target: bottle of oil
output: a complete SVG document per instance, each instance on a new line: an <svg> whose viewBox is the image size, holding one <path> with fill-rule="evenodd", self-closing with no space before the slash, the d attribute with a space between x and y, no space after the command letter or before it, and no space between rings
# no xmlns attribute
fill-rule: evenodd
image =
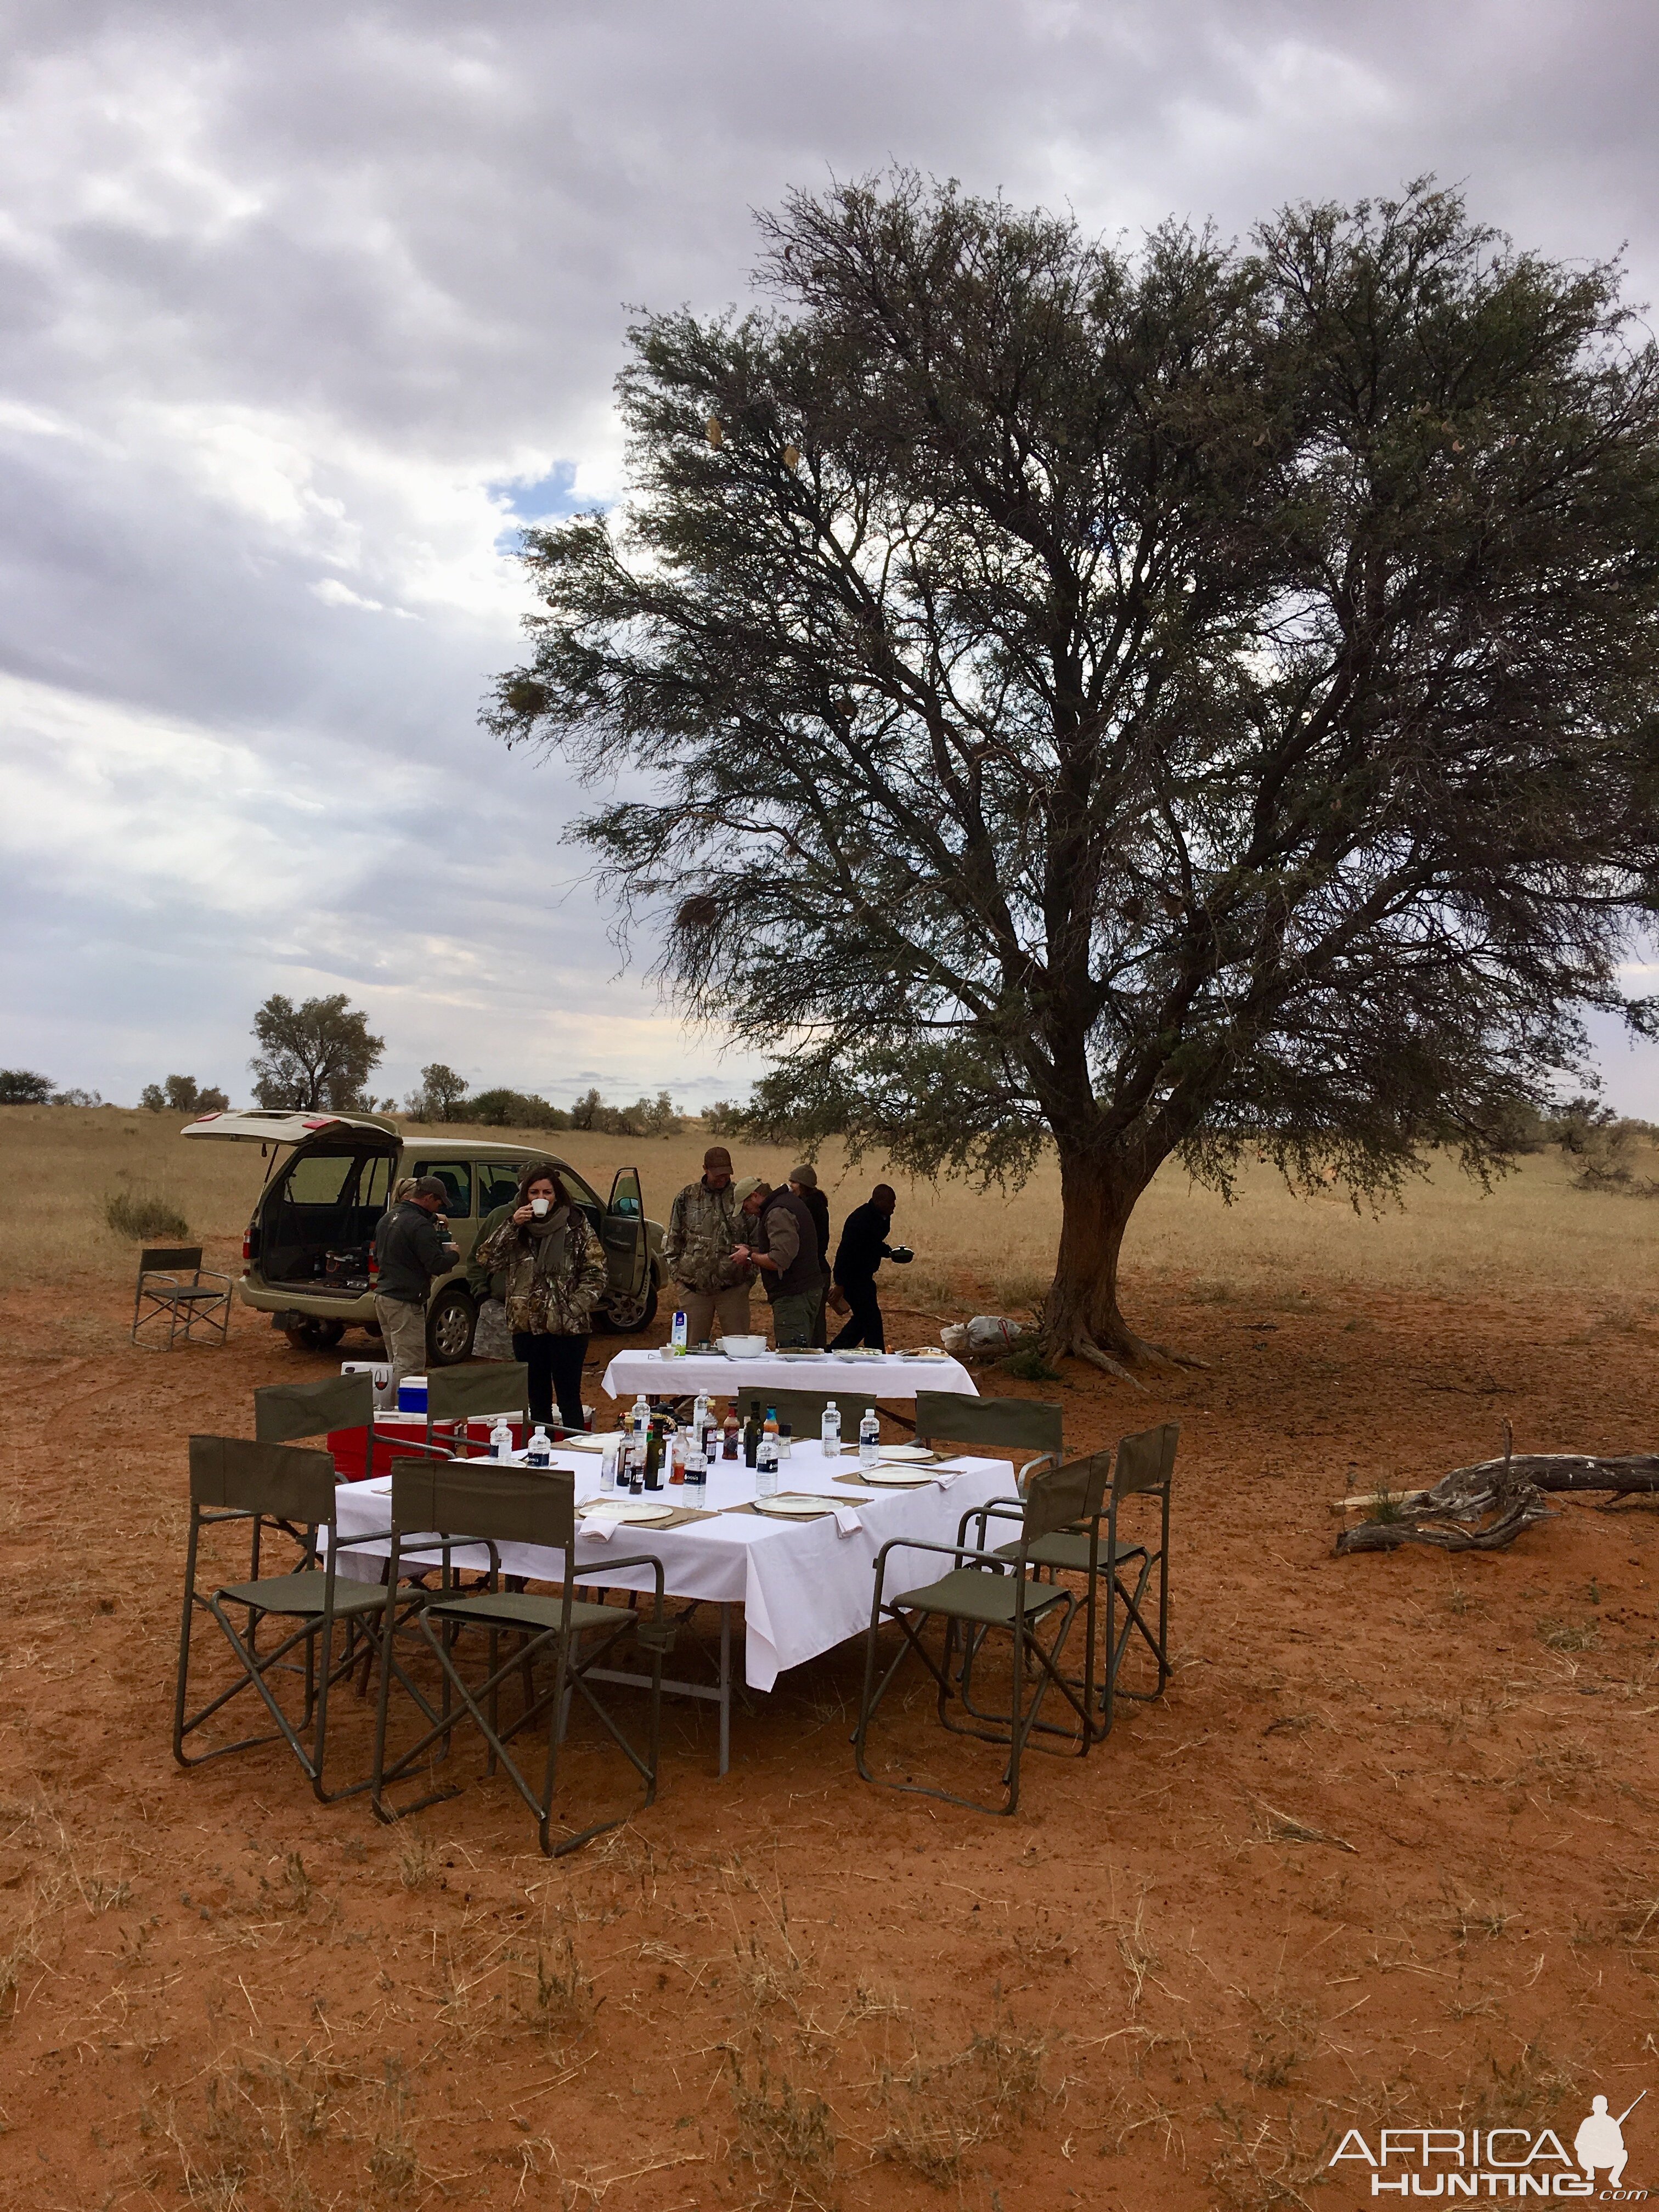
<svg viewBox="0 0 1659 2212"><path fill-rule="evenodd" d="M744 1430L744 1462L748 1468L754 1469L757 1464L758 1446L763 1426L758 1398L750 1401L749 1417Z"/></svg>
<svg viewBox="0 0 1659 2212"><path fill-rule="evenodd" d="M721 1457L727 1462L736 1462L741 1455L741 1424L734 1401L729 1407L723 1425Z"/></svg>

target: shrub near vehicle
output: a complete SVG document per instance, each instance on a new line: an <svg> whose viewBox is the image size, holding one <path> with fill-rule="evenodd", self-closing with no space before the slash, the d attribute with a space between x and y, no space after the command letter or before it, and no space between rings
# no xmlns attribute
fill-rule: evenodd
<svg viewBox="0 0 1659 2212"><path fill-rule="evenodd" d="M428 1361L436 1367L465 1360L471 1352L477 1313L462 1273L484 1216L514 1196L521 1165L550 1157L604 1245L610 1276L608 1297L595 1319L623 1334L647 1327L654 1316L663 1277L661 1225L646 1218L637 1170L619 1170L603 1204L579 1171L539 1146L487 1141L468 1135L405 1137L395 1123L378 1116L259 1109L210 1114L185 1127L185 1139L258 1143L270 1165L244 1241L240 1296L248 1305L267 1312L296 1346L327 1349L355 1326L377 1336L373 1284L374 1231L392 1188L405 1176L434 1175L450 1194L447 1214L461 1261L434 1286L428 1309Z"/></svg>

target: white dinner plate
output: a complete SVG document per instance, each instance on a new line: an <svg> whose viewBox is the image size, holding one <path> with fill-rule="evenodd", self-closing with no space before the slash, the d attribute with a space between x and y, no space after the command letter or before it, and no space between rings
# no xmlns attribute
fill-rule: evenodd
<svg viewBox="0 0 1659 2212"><path fill-rule="evenodd" d="M916 1486L928 1479L927 1474L910 1467L893 1467L884 1462L869 1468L860 1468L852 1478L857 1481L874 1486Z"/></svg>
<svg viewBox="0 0 1659 2212"><path fill-rule="evenodd" d="M834 1511L848 1502L798 1493L783 1492L765 1498L758 1497L753 1501L757 1512L787 1518L812 1517Z"/></svg>
<svg viewBox="0 0 1659 2212"><path fill-rule="evenodd" d="M577 1517L606 1517L624 1522L653 1522L670 1517L676 1509L673 1504L642 1499L626 1499L602 1497L586 1501L575 1508Z"/></svg>
<svg viewBox="0 0 1659 2212"><path fill-rule="evenodd" d="M936 1456L932 1447L921 1444L899 1443L881 1447L881 1461L890 1462L933 1462Z"/></svg>

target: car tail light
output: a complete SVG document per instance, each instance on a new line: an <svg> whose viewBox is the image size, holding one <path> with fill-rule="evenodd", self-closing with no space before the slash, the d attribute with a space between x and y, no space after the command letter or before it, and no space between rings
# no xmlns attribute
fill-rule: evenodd
<svg viewBox="0 0 1659 2212"><path fill-rule="evenodd" d="M245 1265L250 1263L252 1256L252 1224L244 1232L241 1248L241 1257Z"/></svg>

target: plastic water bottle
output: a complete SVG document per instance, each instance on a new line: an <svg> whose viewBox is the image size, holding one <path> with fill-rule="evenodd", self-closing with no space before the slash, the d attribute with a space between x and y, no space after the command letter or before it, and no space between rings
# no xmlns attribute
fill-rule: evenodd
<svg viewBox="0 0 1659 2212"><path fill-rule="evenodd" d="M630 1424L635 1437L642 1444L650 1424L650 1412L647 1401L644 1394L638 1394L631 1411Z"/></svg>
<svg viewBox="0 0 1659 2212"><path fill-rule="evenodd" d="M692 1433L685 1460L684 1481L686 1488L700 1500L706 1492L707 1462L702 1437L695 1429Z"/></svg>
<svg viewBox="0 0 1659 2212"><path fill-rule="evenodd" d="M551 1443L543 1425L538 1424L528 1443L526 1454L526 1463L532 1468L543 1470L550 1469L553 1455Z"/></svg>
<svg viewBox="0 0 1659 2212"><path fill-rule="evenodd" d="M778 1446L775 1432L763 1432L757 1445L756 1465L756 1494L758 1498L775 1496L779 1488Z"/></svg>
<svg viewBox="0 0 1659 2212"><path fill-rule="evenodd" d="M839 1457L842 1449L842 1419L836 1402L832 1400L827 1402L821 1419L821 1452L827 1457Z"/></svg>
<svg viewBox="0 0 1659 2212"><path fill-rule="evenodd" d="M614 1492L617 1487L618 1455L623 1442L620 1435L606 1437L602 1451L599 1481L601 1492Z"/></svg>
<svg viewBox="0 0 1659 2212"><path fill-rule="evenodd" d="M513 1427L504 1415L498 1419L489 1432L489 1455L493 1459L502 1461L511 1459L513 1449Z"/></svg>
<svg viewBox="0 0 1659 2212"><path fill-rule="evenodd" d="M880 1455L879 1424L874 1407L867 1407L860 1426L859 1443L859 1456L860 1467L869 1468L878 1463Z"/></svg>
<svg viewBox="0 0 1659 2212"><path fill-rule="evenodd" d="M687 1316L684 1310L676 1310L672 1321L670 1342L672 1349L677 1352L684 1352L687 1347L689 1334Z"/></svg>

